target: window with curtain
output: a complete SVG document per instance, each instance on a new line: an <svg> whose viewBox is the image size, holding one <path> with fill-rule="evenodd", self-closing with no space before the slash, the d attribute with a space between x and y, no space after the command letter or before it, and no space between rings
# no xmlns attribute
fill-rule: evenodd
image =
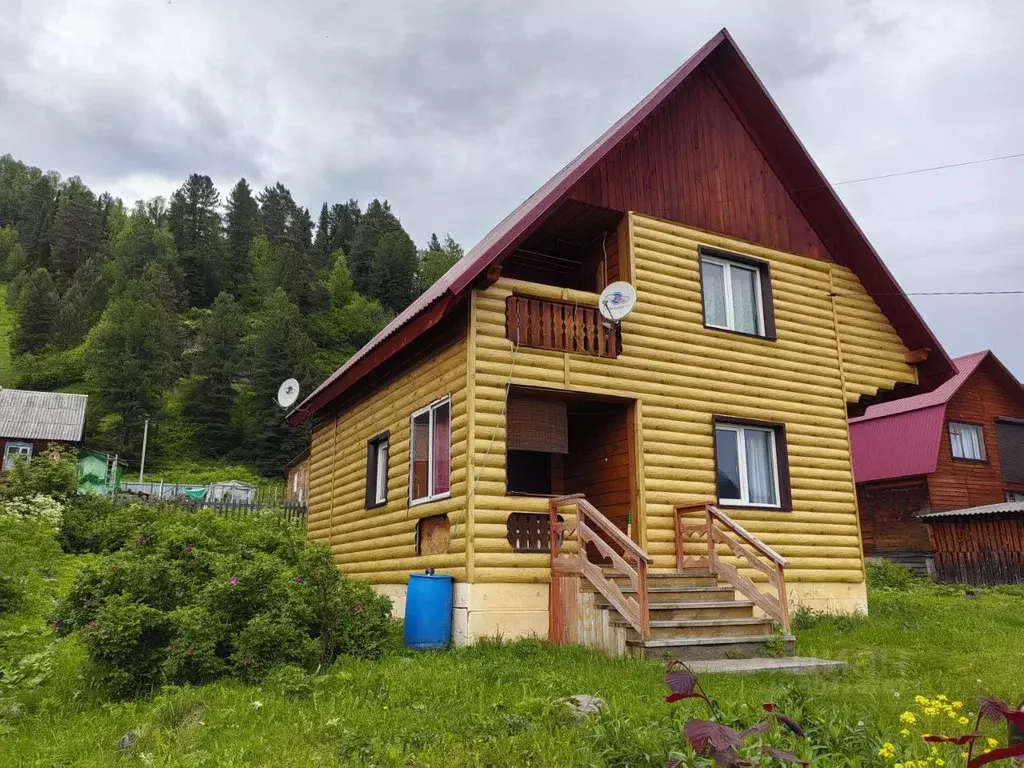
<svg viewBox="0 0 1024 768"><path fill-rule="evenodd" d="M448 397L414 413L411 422L410 502L419 503L445 497L450 494L451 403Z"/></svg>
<svg viewBox="0 0 1024 768"><path fill-rule="evenodd" d="M701 252L701 283L705 325L709 327L764 337L774 337L774 322L770 315L771 304L766 294L770 290L766 264L762 265L758 262L728 259L718 255L710 255Z"/></svg>
<svg viewBox="0 0 1024 768"><path fill-rule="evenodd" d="M366 504L367 508L386 504L387 498L389 439L389 434L385 432L368 441L367 458L367 471Z"/></svg>
<svg viewBox="0 0 1024 768"><path fill-rule="evenodd" d="M13 468L19 459L30 460L32 453L32 444L21 442L8 442L5 447L3 461L3 470L8 471Z"/></svg>
<svg viewBox="0 0 1024 768"><path fill-rule="evenodd" d="M984 444L983 431L981 425L949 422L949 431L952 454L953 458L981 461L986 459Z"/></svg>
<svg viewBox="0 0 1024 768"><path fill-rule="evenodd" d="M779 465L779 433L777 428L715 422L715 439L718 499L721 505L743 505L777 507L782 506Z"/></svg>

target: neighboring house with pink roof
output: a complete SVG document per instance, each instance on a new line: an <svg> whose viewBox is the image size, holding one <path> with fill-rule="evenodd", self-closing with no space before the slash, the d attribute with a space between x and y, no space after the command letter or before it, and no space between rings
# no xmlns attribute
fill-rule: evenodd
<svg viewBox="0 0 1024 768"><path fill-rule="evenodd" d="M964 509L1010 501L1024 501L1024 387L990 350L955 358L957 374L931 392L869 407L863 416L850 420L850 436L865 555L901 560L922 565L935 550L926 525L917 516L928 513Z"/></svg>

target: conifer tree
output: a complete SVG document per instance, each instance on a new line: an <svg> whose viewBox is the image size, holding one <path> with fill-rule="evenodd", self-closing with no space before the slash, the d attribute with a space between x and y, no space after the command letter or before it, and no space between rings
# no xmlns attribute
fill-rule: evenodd
<svg viewBox="0 0 1024 768"><path fill-rule="evenodd" d="M59 297L49 272L44 268L37 268L28 278L19 291L16 308L17 325L12 338L12 348L16 353L37 352L53 341L54 329Z"/></svg>
<svg viewBox="0 0 1024 768"><path fill-rule="evenodd" d="M220 201L219 194L209 176L192 173L182 186L172 194L167 214L168 227L174 239L179 256L189 306L206 306L212 301L218 290L218 276L217 271L221 247L221 220L217 210Z"/></svg>
<svg viewBox="0 0 1024 768"><path fill-rule="evenodd" d="M237 299L241 294L243 289L248 282L251 269L249 255L253 239L259 232L259 204L253 196L246 179L242 178L234 187L229 196L226 207L226 252L221 265L220 281L224 289L230 291Z"/></svg>
<svg viewBox="0 0 1024 768"><path fill-rule="evenodd" d="M236 393L234 386L241 361L241 346L245 328L245 316L230 293L222 292L215 299L208 314L200 324L197 364L198 378L185 413L196 423L196 434L202 454L214 457L225 457L238 443L239 431L231 422Z"/></svg>
<svg viewBox="0 0 1024 768"><path fill-rule="evenodd" d="M50 252L50 263L52 272L66 282L85 261L97 253L100 246L102 233L99 204L93 192L77 176L71 178L62 186L52 225L49 232Z"/></svg>

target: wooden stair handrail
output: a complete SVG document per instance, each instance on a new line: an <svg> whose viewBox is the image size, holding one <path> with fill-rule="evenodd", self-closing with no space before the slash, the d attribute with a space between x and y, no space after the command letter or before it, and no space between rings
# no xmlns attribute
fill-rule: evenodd
<svg viewBox="0 0 1024 768"><path fill-rule="evenodd" d="M739 524L713 505L707 505L707 511L712 517L739 536L766 557L785 569L789 564L787 560L747 531Z"/></svg>
<svg viewBox="0 0 1024 768"><path fill-rule="evenodd" d="M692 505L675 505L674 510L674 525L676 549L677 570L682 572L686 565L686 557L683 547L684 536L704 536L708 550L706 558L692 558L693 567L705 567L712 573L727 582L782 626L786 634L792 630L784 572L789 563L786 559L751 534L711 503ZM717 552L719 543L728 548L736 559L745 559L749 568L765 574L769 583L776 589L776 596L762 592L749 577L743 574L735 567L722 561ZM683 515L704 512L704 522L684 524ZM758 555L768 560L768 565L759 559Z"/></svg>
<svg viewBox="0 0 1024 768"><path fill-rule="evenodd" d="M647 588L647 566L653 563L653 558L627 536L581 494L552 497L548 501L551 538L551 556L552 588L555 580L570 575L585 577L608 601L611 606L646 640L650 637L650 617ZM568 616L562 615L567 608L559 601L552 599L550 604L549 636L557 642L563 642L572 634L567 631ZM587 550L589 544L610 561L610 567L627 578L635 593L635 597L625 595L615 581L607 576L601 566L590 561ZM558 522L558 509L573 505L576 513L576 522ZM558 552L571 532L576 533L577 551L568 553Z"/></svg>

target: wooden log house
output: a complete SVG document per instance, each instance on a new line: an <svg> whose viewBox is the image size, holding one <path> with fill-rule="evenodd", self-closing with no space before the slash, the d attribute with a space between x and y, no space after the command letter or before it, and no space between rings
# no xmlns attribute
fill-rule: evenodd
<svg viewBox="0 0 1024 768"><path fill-rule="evenodd" d="M933 570L936 551L952 551L954 533L960 531L965 537L961 544L968 551L975 549L970 531L988 528L1003 531L1002 544L990 536L978 537L989 548L1019 551L1024 545L1013 526L998 528L989 513L968 513L975 508L1007 502L1024 502L1024 387L990 350L955 358L956 375L932 392L869 407L864 415L851 420L851 440L865 555L905 563L923 572ZM932 538L922 517L941 512L931 527ZM964 514L948 515L954 510L968 510ZM941 547L936 547L935 535L940 535ZM941 578L952 579L947 568Z"/></svg>
<svg viewBox="0 0 1024 768"><path fill-rule="evenodd" d="M866 610L864 568L849 445L848 414L879 400L930 390L954 373L950 361L810 158L725 29L496 227L450 271L291 413L293 423L313 419L308 536L329 544L341 569L392 596L401 614L408 575L429 567L455 577L455 641L534 634L560 642L581 642L615 652L710 657L757 651L776 623L788 630L789 609L796 604L833 611ZM619 326L600 318L599 291L618 279L636 287L637 307Z"/></svg>

